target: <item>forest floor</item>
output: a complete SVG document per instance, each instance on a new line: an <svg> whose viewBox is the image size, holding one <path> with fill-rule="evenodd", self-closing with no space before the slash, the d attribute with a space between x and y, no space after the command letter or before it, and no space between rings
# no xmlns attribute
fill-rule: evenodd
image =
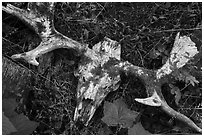
<svg viewBox="0 0 204 137"><path fill-rule="evenodd" d="M115 3L105 2L103 3L56 3L55 12L55 19L54 23L56 30L69 37L79 42L89 44L90 49L94 45L102 40L105 36L120 43L122 47L122 59L126 60L135 65L151 69L158 69L164 64L168 57L174 43L175 37L178 32L191 38L201 50L202 34L202 3L126 3ZM74 75L74 71L76 70L80 57L76 57L73 50L62 49L58 49L54 51L46 54L39 58L39 67L32 66L22 61L12 62L18 65L30 75L32 75L32 79L25 81L25 79L13 81L9 79L3 79L3 84L8 92L15 89L23 92L15 94L18 104L16 112L25 114L31 120L40 123L32 134L96 134L111 134L116 135L120 134L124 135L128 134L128 129L117 126L108 126L101 120L104 115L103 111L104 103L97 109L94 116L86 128L82 123L73 121L74 111L76 104L76 95L77 79ZM140 113L138 119L141 123L143 128L151 134L195 134L187 127L183 126L181 122L175 120L156 108L143 105L133 100L136 98L143 98L146 96L145 87L138 77L121 75L121 84L117 91L109 93L105 100L111 102L122 98L129 109ZM189 117L196 123L201 125L202 107L201 109L202 91L202 77L201 72L202 60L202 55L196 61L192 67L188 68L188 72L194 76L200 83L194 85L188 84L181 80L174 79L169 83L162 85L162 91L169 105L173 108ZM23 23L15 17L2 12L2 53L3 57L11 61L10 57L11 55L28 51L36 47L40 42L39 37L29 28ZM21 8L25 8L26 3L11 3ZM174 95L174 91L180 92L179 97ZM2 96L5 97L11 96L11 93ZM194 70L193 67L198 67Z"/></svg>

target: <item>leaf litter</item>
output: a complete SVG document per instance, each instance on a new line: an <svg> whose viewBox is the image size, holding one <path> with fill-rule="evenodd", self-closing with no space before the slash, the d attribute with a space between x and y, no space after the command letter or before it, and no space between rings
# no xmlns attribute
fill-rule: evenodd
<svg viewBox="0 0 204 137"><path fill-rule="evenodd" d="M132 126L133 126L135 119L138 117L139 113L135 111L130 110L127 106L122 99L118 99L113 102L114 103L108 102L106 101L104 104L104 116L101 120L109 126L116 126L118 125L122 127L123 128L128 128Z"/></svg>

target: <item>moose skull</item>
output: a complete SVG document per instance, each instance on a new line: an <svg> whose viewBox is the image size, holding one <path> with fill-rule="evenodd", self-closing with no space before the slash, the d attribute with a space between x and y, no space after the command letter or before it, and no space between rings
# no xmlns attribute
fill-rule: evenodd
<svg viewBox="0 0 204 137"><path fill-rule="evenodd" d="M92 49L87 49L83 56L76 74L79 78L79 81L77 89L77 106L75 110L74 120L78 120L79 118L87 125L93 116L95 111L109 92L116 90L119 86L120 76L118 70L117 70L113 68L113 64L117 63L118 60L120 60L121 51L121 47L119 43L108 38L104 38L104 40L95 45Z"/></svg>
<svg viewBox="0 0 204 137"><path fill-rule="evenodd" d="M135 101L152 106L159 107L169 115L183 122L196 131L201 133L202 129L195 124L190 118L172 109L166 102L161 91L161 86L175 70L179 69L186 65L188 61L198 53L197 48L195 43L191 41L190 37L177 35L169 58L165 64L158 70L150 70L142 67L136 66L126 61L125 62L120 60L121 51L121 47L119 43L105 37L103 41L95 45L91 49L85 44L76 41L62 34L55 29L53 21L54 21L54 3L30 3L27 9L21 9L9 4L6 6L2 6L2 10L17 17L27 24L30 27L38 34L42 41L36 48L30 51L11 56L12 59L24 59L29 63L38 66L39 64L36 59L37 58L46 53L59 48L76 49L81 55L81 60L76 75L78 77L79 81L77 89L77 105L75 111L74 120L80 119L87 125L93 116L95 111L109 92L116 90L119 86L120 76L119 71L122 71L126 73L130 73L142 79L145 84L148 97L144 99L136 98Z"/></svg>

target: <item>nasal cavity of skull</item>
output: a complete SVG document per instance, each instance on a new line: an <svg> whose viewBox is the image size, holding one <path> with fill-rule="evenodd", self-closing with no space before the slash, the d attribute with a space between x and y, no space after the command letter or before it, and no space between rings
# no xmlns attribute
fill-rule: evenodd
<svg viewBox="0 0 204 137"><path fill-rule="evenodd" d="M83 98L82 100L83 104L82 107L86 106L90 104L92 105L93 104L93 100L88 98L87 99Z"/></svg>
<svg viewBox="0 0 204 137"><path fill-rule="evenodd" d="M88 106L93 105L93 100L91 99L87 99L83 98L82 101L82 106L80 110L77 111L80 113L84 113L84 112Z"/></svg>

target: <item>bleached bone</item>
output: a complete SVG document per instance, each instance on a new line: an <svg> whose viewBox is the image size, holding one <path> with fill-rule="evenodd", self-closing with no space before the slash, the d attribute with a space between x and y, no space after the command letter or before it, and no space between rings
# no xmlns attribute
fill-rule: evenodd
<svg viewBox="0 0 204 137"><path fill-rule="evenodd" d="M78 104L75 111L74 119L77 120L78 118L82 118L80 119L85 122L85 125L88 125L88 123L91 119L96 109L101 103L109 92L116 90L119 86L120 76L117 70L111 67L120 60L121 52L121 46L118 44L119 43L108 38L104 38L104 41L100 42L93 47L92 50L90 49L87 50L82 57L81 63L79 65L78 71L76 75L80 78L79 79L77 90L77 96L78 100L77 104ZM83 115L86 113L86 116Z"/></svg>
<svg viewBox="0 0 204 137"><path fill-rule="evenodd" d="M177 33L174 44L173 48L170 54L170 57L162 67L163 68L158 69L156 73L157 80L158 79L159 79L166 75L167 75L173 72L173 71L182 67L193 57L198 53L197 49L194 42L191 41L190 37L184 36L180 36L180 33Z"/></svg>
<svg viewBox="0 0 204 137"><path fill-rule="evenodd" d="M18 18L27 23L39 36L42 40L39 46L32 50L25 53L15 55L11 56L15 59L22 58L32 65L38 65L36 58L46 53L59 48L72 48L81 53L82 59L79 65L78 71L75 76L79 77L79 81L77 91L77 105L74 117L75 120L80 119L87 125L93 116L95 111L100 104L109 92L116 90L118 88L120 80L120 71L124 72L127 74L132 74L140 78L144 82L148 98L144 99L136 99L136 101L149 105L160 107L163 110L169 115L184 122L193 129L198 132L202 132L202 129L197 126L192 120L168 106L161 92L161 85L163 82L164 78L171 74L176 69L182 68L186 63L198 53L197 49L189 37L185 36L181 37L179 33L177 34L174 45L172 49L170 57L164 65L159 70L151 70L136 66L135 66L127 61L121 61L120 54L121 56L121 47L117 42L104 37L104 41L100 42L93 47L93 49L89 49L87 45L84 45L65 36L55 30L53 23L54 3L30 3L28 9L24 10L20 9L9 4L5 7L3 5L3 10L8 13L18 17Z"/></svg>
<svg viewBox="0 0 204 137"><path fill-rule="evenodd" d="M151 106L158 106L156 107L161 106L162 103L161 100L156 91L154 91L153 95L150 97L142 99L140 98L136 98L135 101L136 101L143 104Z"/></svg>
<svg viewBox="0 0 204 137"><path fill-rule="evenodd" d="M17 17L27 24L30 27L42 38L46 37L46 38L50 36L55 30L53 26L53 22L54 14L53 15L54 9L54 3L42 3L38 2L40 3L29 3L27 9L21 9L10 4L6 4L8 5L5 7L3 5L2 10L13 15Z"/></svg>
<svg viewBox="0 0 204 137"><path fill-rule="evenodd" d="M53 21L54 19L54 3L44 3L41 2L37 3L29 3L29 5L27 9L26 10L20 9L8 3L6 7L2 6L3 11L4 11L17 17L27 24L27 25L35 31L42 40L42 41L39 46L32 50L28 52L13 55L11 58L16 59L22 59L26 60L30 64L38 66L39 64L36 59L37 58L42 55L53 50L60 48L69 48L75 49L80 53L87 46L69 38L55 30Z"/></svg>

